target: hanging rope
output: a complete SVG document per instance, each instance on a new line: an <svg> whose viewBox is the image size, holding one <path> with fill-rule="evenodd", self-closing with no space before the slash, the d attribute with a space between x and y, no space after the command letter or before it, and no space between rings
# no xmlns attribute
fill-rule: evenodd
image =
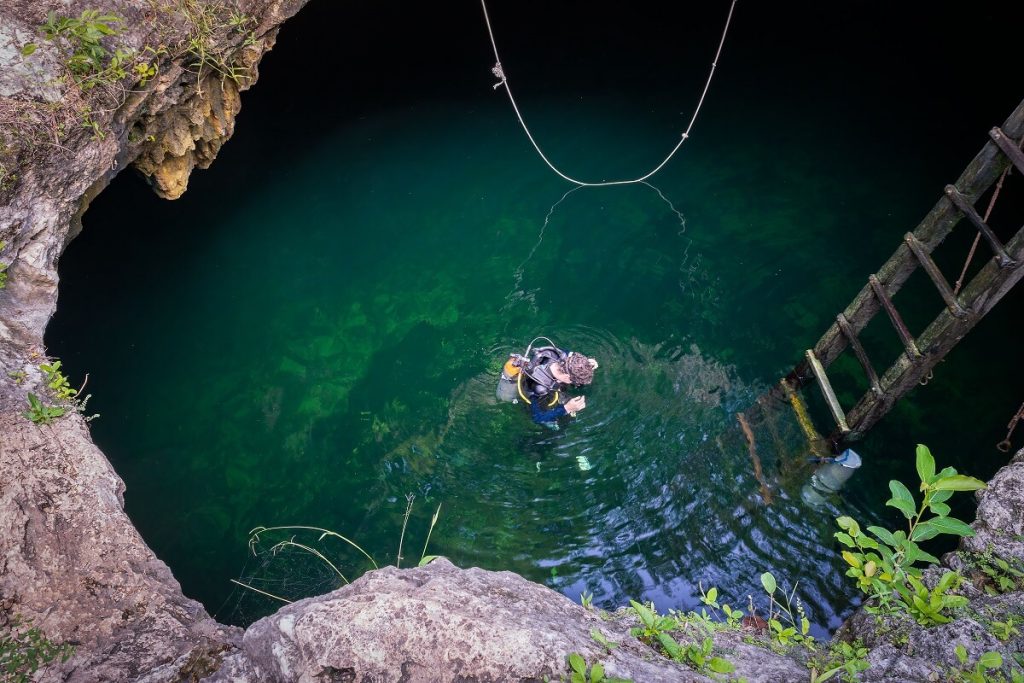
<svg viewBox="0 0 1024 683"><path fill-rule="evenodd" d="M496 61L492 71L499 80L494 86L494 90L503 85L523 130L540 157L554 173L569 182L581 186L608 186L641 183L660 171L671 159L689 136L710 86L726 37L737 0L732 0L720 41L700 98L688 125L673 149L654 169L636 179L596 182L587 182L575 179L559 170L546 156L528 128L511 92L507 78L502 67L485 0L480 0Z"/></svg>

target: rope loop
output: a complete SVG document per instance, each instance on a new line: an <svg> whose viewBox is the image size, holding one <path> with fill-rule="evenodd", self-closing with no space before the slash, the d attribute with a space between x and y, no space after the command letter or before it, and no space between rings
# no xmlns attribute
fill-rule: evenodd
<svg viewBox="0 0 1024 683"><path fill-rule="evenodd" d="M526 124L512 93L506 76L503 71L485 0L480 0L496 62L491 72L501 80L493 86L495 90L503 84L519 122L529 140L540 157L553 172L565 180L578 186L595 187L634 184L644 182L662 169L672 158L688 138L708 92L729 28L737 1L732 0L720 40L699 100L688 125L677 144L657 166L646 174L634 179L597 182L587 182L576 179L562 172L550 161L534 138Z"/></svg>

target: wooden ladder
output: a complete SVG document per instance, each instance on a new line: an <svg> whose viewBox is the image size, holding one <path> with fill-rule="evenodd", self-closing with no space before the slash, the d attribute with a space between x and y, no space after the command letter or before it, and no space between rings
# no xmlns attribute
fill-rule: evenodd
<svg viewBox="0 0 1024 683"><path fill-rule="evenodd" d="M1020 103L1003 125L990 131L990 139L953 185L946 186L945 193L913 232L906 234L902 243L842 313L784 381L796 389L815 379L822 392L836 426L830 438L833 446L860 438L890 410L894 403L925 378L931 370L1024 275L1024 225L1003 245L973 206L1011 163L1024 176L1024 155L1019 148L1024 131L1024 102ZM981 234L994 255L957 296L930 255L965 216ZM891 299L919 266L924 269L946 306L919 337L913 337ZM903 345L905 351L879 378L858 336L880 309L885 311ZM849 347L867 376L870 388L849 412L844 412L825 370Z"/></svg>

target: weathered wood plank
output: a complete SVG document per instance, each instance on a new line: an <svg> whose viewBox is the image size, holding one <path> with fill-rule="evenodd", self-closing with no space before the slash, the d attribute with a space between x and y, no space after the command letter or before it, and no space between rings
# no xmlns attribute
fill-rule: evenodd
<svg viewBox="0 0 1024 683"><path fill-rule="evenodd" d="M806 358L819 385L834 419L840 432L844 434L850 431L847 423L846 416L840 405L829 379L824 369L812 350L807 350L805 354Z"/></svg>
<svg viewBox="0 0 1024 683"><path fill-rule="evenodd" d="M952 185L947 185L945 189L946 194L961 213L965 215L972 224L977 228L991 248L995 255L1000 267L1010 267L1015 265L1013 260L1007 253L1002 243L978 213L972 204Z"/></svg>
<svg viewBox="0 0 1024 683"><path fill-rule="evenodd" d="M841 313L837 315L836 323L846 338L848 343L853 351L868 378L872 391L877 395L881 396L882 392L878 376L859 339L852 329L844 315Z"/></svg>
<svg viewBox="0 0 1024 683"><path fill-rule="evenodd" d="M965 317L968 313L956 298L946 279L932 258L924 251L923 246L912 233L907 233L904 238L905 242L917 259L932 281L947 307L954 316L960 318Z"/></svg>
<svg viewBox="0 0 1024 683"><path fill-rule="evenodd" d="M1020 173L1024 174L1024 152L1022 152L1019 143L1015 144L1013 140L1009 139L1001 129L997 127L990 130L990 136L1001 150L1011 161Z"/></svg>
<svg viewBox="0 0 1024 683"><path fill-rule="evenodd" d="M886 312L901 341L905 348L906 354L913 360L921 355L913 337L899 313L896 309L884 287L875 274L871 274L869 278L869 284L875 297Z"/></svg>

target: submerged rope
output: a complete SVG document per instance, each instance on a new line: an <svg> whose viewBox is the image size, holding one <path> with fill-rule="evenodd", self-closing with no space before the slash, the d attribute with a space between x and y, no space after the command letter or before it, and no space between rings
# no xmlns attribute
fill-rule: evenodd
<svg viewBox="0 0 1024 683"><path fill-rule="evenodd" d="M500 81L494 85L495 89L504 86L519 122L529 140L541 158L554 173L569 182L581 186L608 186L641 183L654 175L666 165L690 136L690 132L695 122L710 86L727 34L737 0L732 0L720 41L700 98L688 125L673 149L654 169L636 179L596 182L589 182L578 180L562 172L550 161L534 138L527 126L509 87L508 80L503 70L485 0L481 0L485 20L496 61L492 71Z"/></svg>

